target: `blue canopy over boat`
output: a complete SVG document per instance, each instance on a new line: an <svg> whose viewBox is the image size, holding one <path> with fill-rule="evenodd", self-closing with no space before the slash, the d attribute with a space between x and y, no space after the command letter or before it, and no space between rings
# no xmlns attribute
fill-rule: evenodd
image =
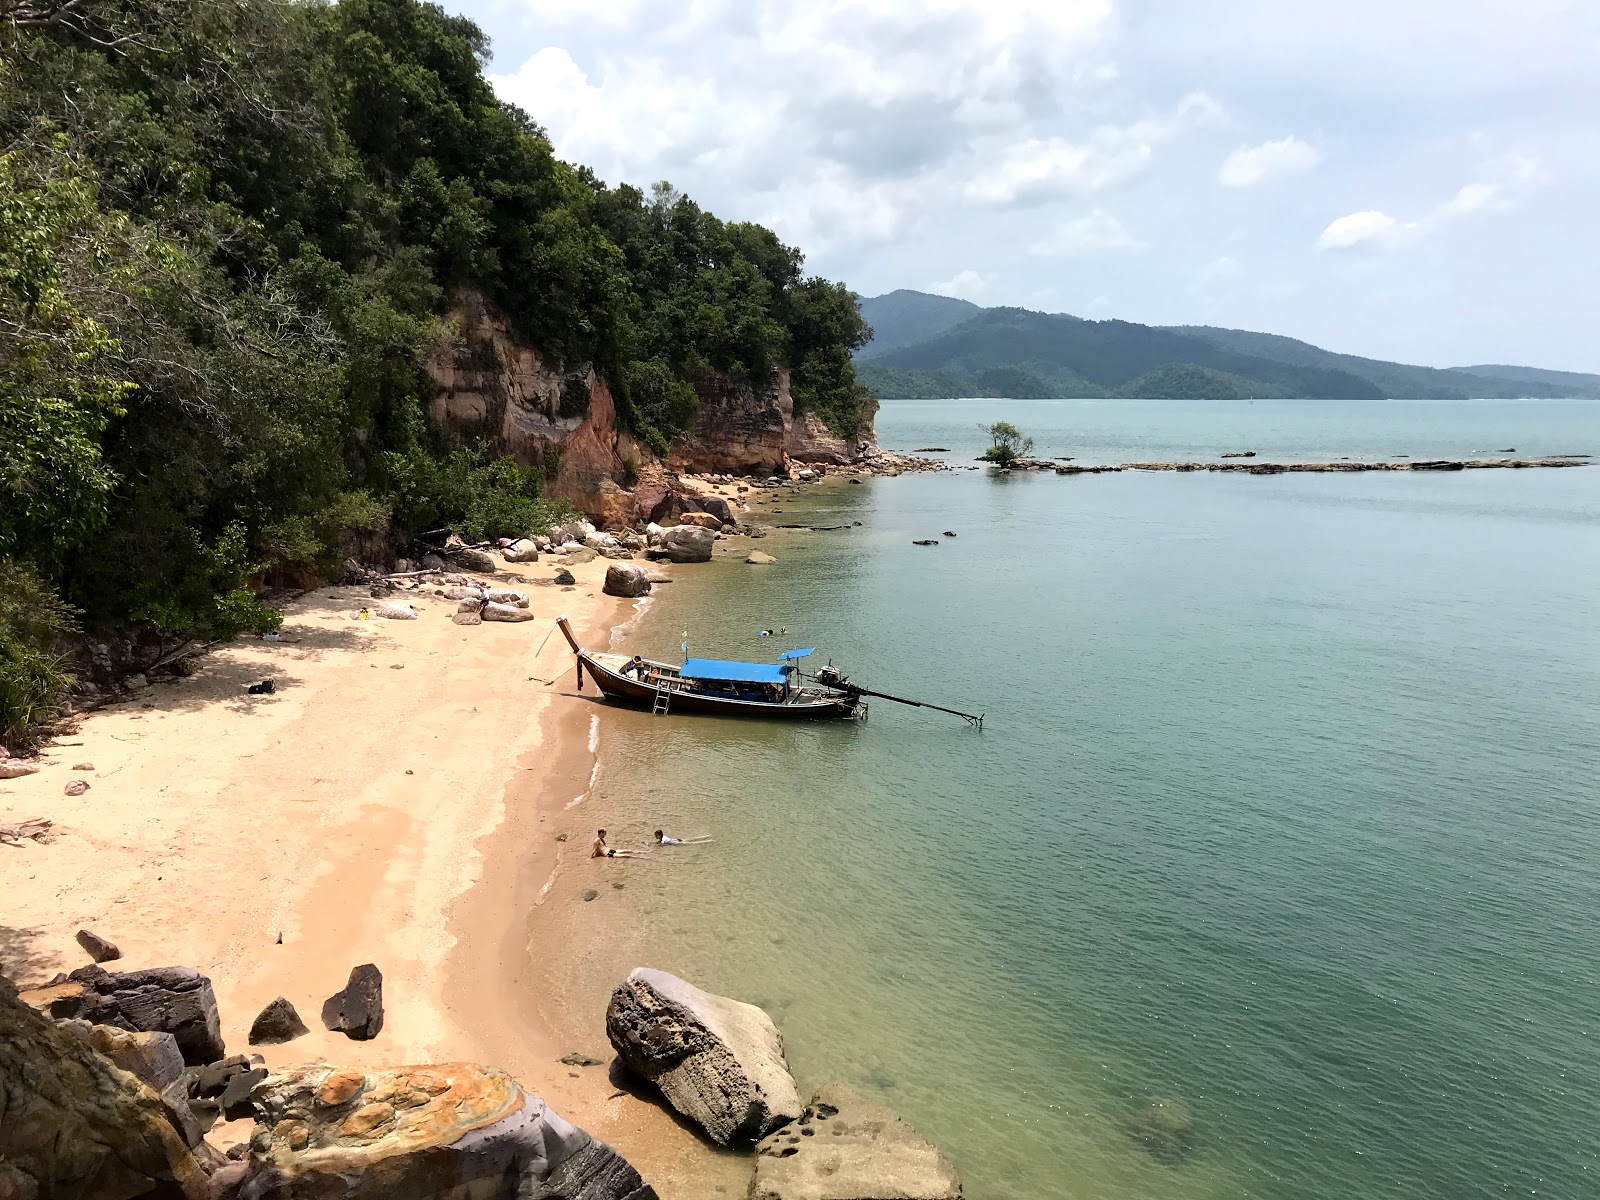
<svg viewBox="0 0 1600 1200"><path fill-rule="evenodd" d="M680 676L687 679L728 682L741 682L761 684L784 684L787 678L785 668L778 665L691 658L683 663L679 670Z"/></svg>
<svg viewBox="0 0 1600 1200"><path fill-rule="evenodd" d="M796 660L814 653L814 648L808 648L804 649L792 649L785 652L780 656L780 661Z"/></svg>

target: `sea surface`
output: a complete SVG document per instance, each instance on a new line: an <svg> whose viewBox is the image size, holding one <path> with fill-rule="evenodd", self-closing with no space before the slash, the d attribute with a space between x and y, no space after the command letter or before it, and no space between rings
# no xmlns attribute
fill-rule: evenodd
<svg viewBox="0 0 1600 1200"><path fill-rule="evenodd" d="M658 965L766 1007L780 1026L802 1091L836 1077L885 1100L953 1156L972 1200L1266 1198L1600 1197L1600 467L1448 474L1059 476L965 471L824 484L785 499L772 521L847 527L767 537L777 566L744 566L741 553L678 575L617 643L670 659L686 637L694 654L772 661L783 648L812 646L866 686L985 714L982 730L930 710L873 701L866 722L798 726L602 711L599 787L630 814L629 840L658 825L711 843L651 854L622 893ZM1600 404L1579 402L1367 403L1070 401L886 402L877 427L886 448L950 447L950 462L971 462L981 422L1014 420L1048 453L1092 461L1209 457L1230 449L1308 458L1600 452Z"/></svg>

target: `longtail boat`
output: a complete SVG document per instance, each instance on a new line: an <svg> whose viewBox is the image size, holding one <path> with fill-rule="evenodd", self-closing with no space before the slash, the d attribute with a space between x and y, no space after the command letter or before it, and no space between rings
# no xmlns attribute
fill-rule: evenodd
<svg viewBox="0 0 1600 1200"><path fill-rule="evenodd" d="M783 719L865 719L869 707L863 697L871 696L960 716L978 728L984 717L869 690L854 684L830 664L808 677L799 672L799 661L815 652L811 648L786 650L775 664L694 658L675 664L633 656L583 650L564 616L556 621L576 657L578 686L581 692L587 674L607 700L650 710L656 714L691 713Z"/></svg>

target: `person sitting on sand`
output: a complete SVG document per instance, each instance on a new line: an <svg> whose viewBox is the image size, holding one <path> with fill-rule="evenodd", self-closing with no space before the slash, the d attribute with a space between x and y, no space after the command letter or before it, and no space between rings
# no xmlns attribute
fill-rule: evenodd
<svg viewBox="0 0 1600 1200"><path fill-rule="evenodd" d="M659 829L653 832L657 844L663 846L680 846L684 844L682 840L676 838L665 836L663 830Z"/></svg>
<svg viewBox="0 0 1600 1200"><path fill-rule="evenodd" d="M632 671L642 681L645 677L647 668L642 656L636 654L621 670L620 674L625 675Z"/></svg>

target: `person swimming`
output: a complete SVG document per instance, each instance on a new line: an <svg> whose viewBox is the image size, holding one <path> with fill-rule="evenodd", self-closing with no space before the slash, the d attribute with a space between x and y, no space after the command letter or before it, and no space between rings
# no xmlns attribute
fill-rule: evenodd
<svg viewBox="0 0 1600 1200"><path fill-rule="evenodd" d="M675 838L665 836L663 830L657 829L654 833L655 840L658 845L667 846L680 846L684 844L682 840Z"/></svg>

